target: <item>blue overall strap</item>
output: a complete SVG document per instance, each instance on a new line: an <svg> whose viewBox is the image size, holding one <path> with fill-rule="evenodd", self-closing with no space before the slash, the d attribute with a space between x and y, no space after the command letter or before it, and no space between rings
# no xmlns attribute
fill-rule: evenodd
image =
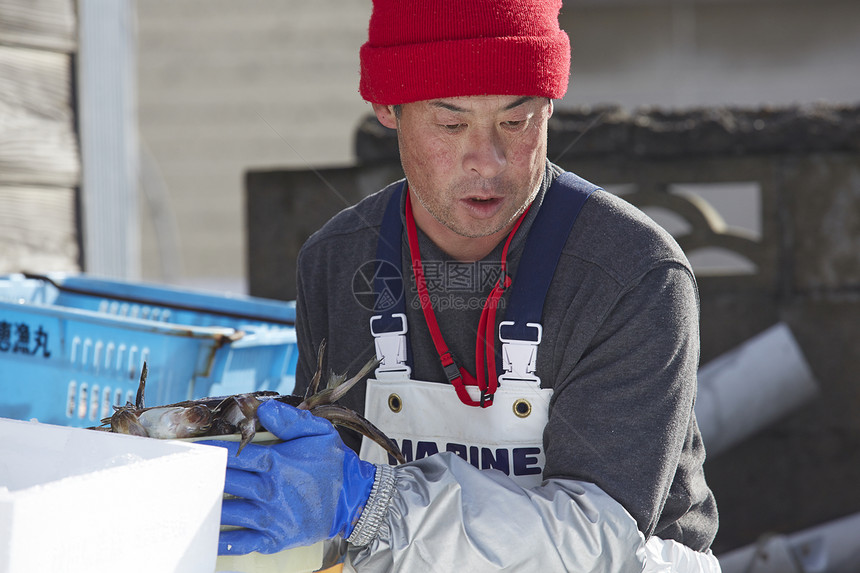
<svg viewBox="0 0 860 573"><path fill-rule="evenodd" d="M406 184L404 180L403 185L391 195L384 213L377 242L376 263L373 283L374 291L374 315L370 322L370 329L377 346L377 356L384 361L377 370L377 375L382 370L409 374L408 362L411 356L406 320L405 284L402 269L402 236L401 201ZM395 357L399 357L400 366L394 364ZM382 341L389 341L383 349Z"/></svg>
<svg viewBox="0 0 860 573"><path fill-rule="evenodd" d="M540 323L545 299L563 249L581 209L592 192L600 188L571 173L565 172L556 178L545 194L542 204L529 232L512 285L504 321L499 326L499 336L502 341L527 341L534 344L540 343L541 331Z"/></svg>
<svg viewBox="0 0 860 573"><path fill-rule="evenodd" d="M405 313L405 306L404 287L401 258L402 254L402 223L400 210L403 187L398 191L392 194L384 213L377 242L376 263L376 271L374 275L374 311L378 313L383 317L378 327L383 331L398 330L398 321L390 317L398 313Z"/></svg>

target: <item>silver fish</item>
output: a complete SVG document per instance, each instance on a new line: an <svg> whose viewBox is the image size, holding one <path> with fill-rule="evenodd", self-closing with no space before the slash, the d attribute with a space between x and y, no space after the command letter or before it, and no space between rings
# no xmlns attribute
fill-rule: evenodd
<svg viewBox="0 0 860 573"><path fill-rule="evenodd" d="M265 431L256 414L259 405L268 400L276 400L310 412L329 421L335 425L352 429L373 440L381 446L401 464L406 461L395 442L364 417L352 410L334 403L380 363L376 358L372 359L352 378L346 379L346 375L330 375L325 389L318 390L322 375L322 367L325 345L323 340L318 353L318 367L305 396L283 395L268 390L222 397L212 397L147 408L144 399L148 369L144 363L134 404L129 402L123 406L115 406L113 415L101 420L102 426L90 429L164 439L214 437L235 434L241 435L239 453L259 431Z"/></svg>

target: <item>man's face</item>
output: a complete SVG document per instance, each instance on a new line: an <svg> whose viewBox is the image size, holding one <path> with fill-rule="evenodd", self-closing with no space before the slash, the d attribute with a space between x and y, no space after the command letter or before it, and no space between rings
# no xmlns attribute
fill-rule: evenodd
<svg viewBox="0 0 860 573"><path fill-rule="evenodd" d="M460 241L464 238L481 238L494 244L507 233L516 219L533 200L545 171L547 122L552 113L552 101L539 97L495 96L470 96L416 102L402 105L399 119L395 118L392 106L373 106L383 125L397 128L402 166L409 183L416 223L445 249L446 240Z"/></svg>

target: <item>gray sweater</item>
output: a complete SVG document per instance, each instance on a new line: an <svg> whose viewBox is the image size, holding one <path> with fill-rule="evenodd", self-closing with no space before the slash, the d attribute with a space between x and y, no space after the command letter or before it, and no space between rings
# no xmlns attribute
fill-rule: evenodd
<svg viewBox="0 0 860 573"><path fill-rule="evenodd" d="M694 277L685 256L672 237L632 205L600 189L588 199L565 245L543 308L543 339L538 353L537 370L542 386L554 388L544 439L546 455L545 479L575 480L593 483L627 509L644 535L675 540L701 552L710 546L718 526L716 504L702 472L705 453L693 410L699 354L698 296ZM372 315L362 265L374 261L380 222L390 195L403 189L397 182L338 214L304 244L298 259L297 330L300 351L297 372L297 392L303 391L316 368L316 349L324 338L327 342L327 367L338 373L355 371L376 353L368 322ZM439 326L458 363L474 374L476 333L483 300L493 286L502 244L483 260L470 265L454 261L419 231L419 244ZM404 231L403 256L413 379L446 381L417 299ZM524 242L548 186L561 169L549 163L541 192L513 240L508 255L508 269L514 281ZM365 385L361 383L340 402L363 413ZM343 430L344 441L357 452L361 437ZM504 320L506 299L502 300L496 321Z"/></svg>

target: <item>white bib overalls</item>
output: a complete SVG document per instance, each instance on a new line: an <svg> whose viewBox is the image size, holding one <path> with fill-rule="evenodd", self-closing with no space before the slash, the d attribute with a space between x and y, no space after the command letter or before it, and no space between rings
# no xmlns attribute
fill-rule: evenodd
<svg viewBox="0 0 860 573"><path fill-rule="evenodd" d="M408 366L405 309L389 307L386 316L378 315L371 318L370 328L375 340L377 357L381 362L374 379L368 379L365 402L365 416L399 445L408 462L442 452L450 452L461 457L479 470L502 472L521 488L540 487L545 460L543 433L548 420L552 389L541 388L535 369L541 328L539 323L543 300L553 272L522 272L521 288L517 293L537 293L534 297L511 294L508 318L513 316L512 309L528 308L513 320L501 323L498 332L502 347L503 372L489 408L466 405L451 384L413 380ZM711 553L698 552L679 543L652 537L645 545L646 571L720 572L719 562ZM400 228L399 194L394 194L383 222L378 258L394 267L400 268ZM594 187L586 189L579 178L565 172L555 183L581 194L575 213L547 207L548 191L540 214L553 212L572 226L579 209ZM382 464L389 463L389 455L371 440L363 438L359 456L366 461ZM535 242L541 249L555 237L565 238L570 233L561 233L558 221L537 227L543 235ZM501 327L519 327L519 333L537 329L537 339L520 336L505 338ZM475 386L465 386L472 401L481 399L480 392ZM528 243L522 259L527 257Z"/></svg>

